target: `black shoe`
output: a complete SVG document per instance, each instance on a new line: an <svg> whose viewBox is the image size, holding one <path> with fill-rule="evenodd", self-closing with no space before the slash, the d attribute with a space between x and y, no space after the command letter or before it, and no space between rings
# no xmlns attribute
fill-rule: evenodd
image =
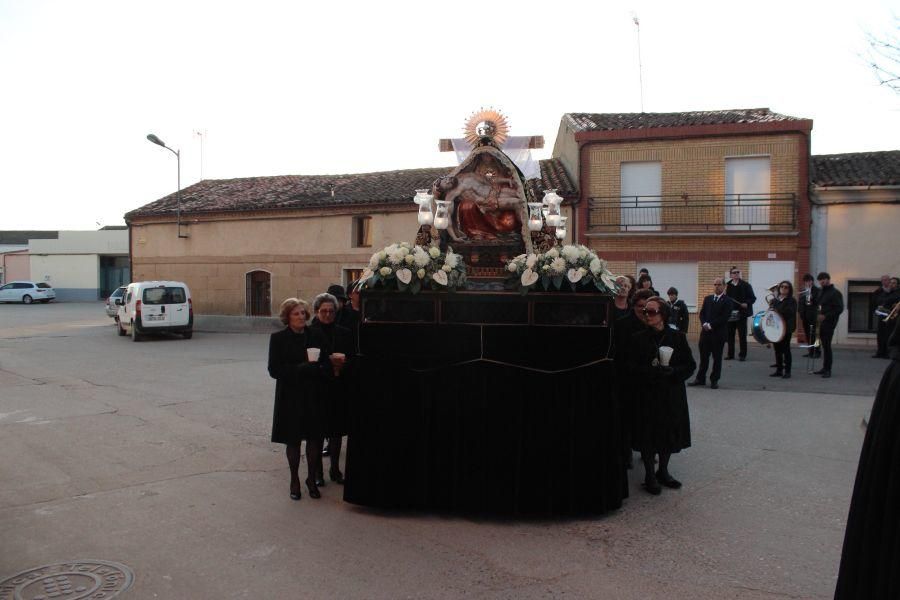
<svg viewBox="0 0 900 600"><path fill-rule="evenodd" d="M311 498L317 499L321 498L321 494L316 483L310 480L306 480L306 485L308 489L309 494Z"/></svg>
<svg viewBox="0 0 900 600"><path fill-rule="evenodd" d="M726 360L734 360L734 356L727 356L723 359Z"/></svg>
<svg viewBox="0 0 900 600"><path fill-rule="evenodd" d="M777 363L776 364L772 364L771 363L770 368L776 368L778 367Z"/></svg>
<svg viewBox="0 0 900 600"><path fill-rule="evenodd" d="M791 378L791 373L788 371L786 371L782 376L782 378L786 379Z"/></svg>
<svg viewBox="0 0 900 600"><path fill-rule="evenodd" d="M670 474L666 473L657 472L656 475L657 480L663 485L671 489L679 489L683 486L681 482L673 478Z"/></svg>
<svg viewBox="0 0 900 600"><path fill-rule="evenodd" d="M747 359L746 358L745 356L741 356L737 359L741 362L743 362Z"/></svg>
<svg viewBox="0 0 900 600"><path fill-rule="evenodd" d="M824 369L818 369L820 370L813 371L813 373L811 374L822 375L827 371Z"/></svg>
<svg viewBox="0 0 900 600"><path fill-rule="evenodd" d="M768 376L773 377L783 377L784 375L782 370L778 370Z"/></svg>
<svg viewBox="0 0 900 600"><path fill-rule="evenodd" d="M290 498L295 501L301 499L301 487L299 481L295 483L292 482L290 486Z"/></svg>
<svg viewBox="0 0 900 600"><path fill-rule="evenodd" d="M329 478L334 482L338 484L344 484L345 481L343 475L339 469L335 467L332 467L329 472Z"/></svg>
<svg viewBox="0 0 900 600"><path fill-rule="evenodd" d="M825 371L820 375L824 378L830 378L831 376L831 371L829 370L830 371Z"/></svg>
<svg viewBox="0 0 900 600"><path fill-rule="evenodd" d="M326 483L323 475L320 475L316 477L315 482L316 486L321 487L325 487Z"/></svg>
<svg viewBox="0 0 900 600"><path fill-rule="evenodd" d="M718 389L719 387L718 383L717 382L713 382L710 384L710 388L713 389Z"/></svg>
<svg viewBox="0 0 900 600"><path fill-rule="evenodd" d="M649 493L653 495L660 495L662 490L660 485L654 476L653 478L646 478L644 484L644 489Z"/></svg>
<svg viewBox="0 0 900 600"><path fill-rule="evenodd" d="M885 354L881 354L877 353L873 355L872 354L872 358L887 358L889 357Z"/></svg>
<svg viewBox="0 0 900 600"><path fill-rule="evenodd" d="M706 385L705 381L701 381L696 379L686 384L691 387L700 386L704 386Z"/></svg>

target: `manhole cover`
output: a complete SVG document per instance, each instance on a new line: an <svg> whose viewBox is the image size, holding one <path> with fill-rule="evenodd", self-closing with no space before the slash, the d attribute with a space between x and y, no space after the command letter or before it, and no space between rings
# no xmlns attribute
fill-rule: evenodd
<svg viewBox="0 0 900 600"><path fill-rule="evenodd" d="M133 573L127 566L115 562L99 560L81 560L70 562L47 565L23 571L0 581L0 600L78 600L109 599L128 589L133 583Z"/></svg>

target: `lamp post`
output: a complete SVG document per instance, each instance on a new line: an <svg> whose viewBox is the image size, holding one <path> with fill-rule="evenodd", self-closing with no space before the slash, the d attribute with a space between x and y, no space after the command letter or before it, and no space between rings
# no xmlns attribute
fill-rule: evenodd
<svg viewBox="0 0 900 600"><path fill-rule="evenodd" d="M181 209L180 169L180 150L175 150L169 147L158 137L151 133L146 136L149 141L166 149L173 153L176 157L177 161L177 190L176 194L177 206L176 216L177 224L177 234L179 238L186 238L190 236L181 234L181 221L180 217Z"/></svg>

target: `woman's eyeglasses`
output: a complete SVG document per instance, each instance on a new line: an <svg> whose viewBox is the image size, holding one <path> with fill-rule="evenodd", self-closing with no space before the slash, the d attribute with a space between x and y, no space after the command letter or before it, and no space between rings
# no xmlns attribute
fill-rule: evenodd
<svg viewBox="0 0 900 600"><path fill-rule="evenodd" d="M644 308L643 310L643 314L647 316L654 316L659 315L661 311L657 309L650 309Z"/></svg>

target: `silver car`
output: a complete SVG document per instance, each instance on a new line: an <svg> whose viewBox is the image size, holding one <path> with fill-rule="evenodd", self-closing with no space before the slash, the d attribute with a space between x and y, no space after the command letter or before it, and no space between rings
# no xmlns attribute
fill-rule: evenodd
<svg viewBox="0 0 900 600"><path fill-rule="evenodd" d="M115 319L118 311L118 307L115 302L115 300L123 297L126 289L125 285L116 289L106 300L106 314L111 318Z"/></svg>
<svg viewBox="0 0 900 600"><path fill-rule="evenodd" d="M12 281L0 287L0 302L17 302L28 304L35 302L47 303L56 298L55 292L49 284L42 282L38 283L30 281Z"/></svg>

